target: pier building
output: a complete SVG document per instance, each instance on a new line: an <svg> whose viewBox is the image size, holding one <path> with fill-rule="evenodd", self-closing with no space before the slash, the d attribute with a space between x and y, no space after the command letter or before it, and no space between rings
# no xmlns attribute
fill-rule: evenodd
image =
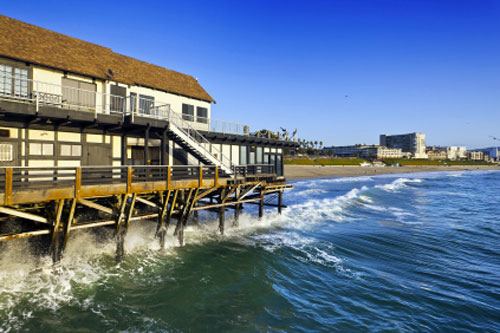
<svg viewBox="0 0 500 333"><path fill-rule="evenodd" d="M183 228L192 216L196 221L197 211L202 209L218 211L220 231L224 232L224 213L227 208L235 211L235 226L244 203L258 203L261 218L264 205L282 208L282 192L292 186L286 184L283 172L283 153L285 149L296 149L299 145L292 140L251 135L248 126L212 118L211 106L216 102L194 77L122 55L107 48L0 15L0 155L0 220L17 219L20 223L16 233L0 230L0 241L35 236L47 236L54 259L59 260L71 230L109 226L116 229L118 237L117 253L123 252L123 239L130 221L155 219L158 224L158 235L162 243L171 218L177 221L175 233L183 244ZM277 198L277 203L270 203L269 194ZM84 212L90 211L93 218L87 220Z"/></svg>

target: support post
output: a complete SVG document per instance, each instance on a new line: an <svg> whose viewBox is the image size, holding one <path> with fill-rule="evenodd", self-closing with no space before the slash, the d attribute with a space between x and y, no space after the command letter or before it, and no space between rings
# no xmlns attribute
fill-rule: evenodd
<svg viewBox="0 0 500 333"><path fill-rule="evenodd" d="M125 253L124 246L124 242L125 238L130 222L131 217L132 217L135 204L137 195L135 192L132 196L128 211L124 221L118 226L117 235L116 261L119 262L123 261ZM125 197L124 200L125 201L124 205L126 206L128 197Z"/></svg>
<svg viewBox="0 0 500 333"><path fill-rule="evenodd" d="M149 165L150 156L149 151L149 130L150 132L149 126L145 129L144 146L144 165Z"/></svg>
<svg viewBox="0 0 500 333"><path fill-rule="evenodd" d="M13 182L13 169L11 168L6 168L5 171L5 185L4 204L8 205L12 204L12 194L13 186L12 188Z"/></svg>
<svg viewBox="0 0 500 333"><path fill-rule="evenodd" d="M121 138L121 165L123 166L128 164L127 151L127 138L126 134L123 134Z"/></svg>
<svg viewBox="0 0 500 333"><path fill-rule="evenodd" d="M237 203L235 205L234 212L234 216L233 227L238 227L239 225L239 218L241 206L238 202L240 200L240 196L241 192L239 185L236 189L235 194L235 200Z"/></svg>
<svg viewBox="0 0 500 333"><path fill-rule="evenodd" d="M71 225L73 221L76 208L77 198L73 198L71 203L70 212L69 210L68 218L64 226L64 231L63 235L64 237L62 243L59 248L59 250L57 256L58 261L62 259L63 253L66 248L67 243L69 238L69 233L71 229Z"/></svg>
<svg viewBox="0 0 500 333"><path fill-rule="evenodd" d="M187 213L189 205L190 200L193 193L194 189L190 189L189 193L184 203L182 211L181 211L174 235L177 233L180 246L182 247L184 243L184 221L187 217Z"/></svg>
<svg viewBox="0 0 500 333"><path fill-rule="evenodd" d="M235 206L234 212L234 216L233 227L237 227L239 226L239 222L240 210L241 204L237 203Z"/></svg>
<svg viewBox="0 0 500 333"><path fill-rule="evenodd" d="M225 219L225 210L224 206L221 206L219 209L219 230L221 235L224 235Z"/></svg>
<svg viewBox="0 0 500 333"><path fill-rule="evenodd" d="M58 202L55 218L53 222L51 238L51 243L49 251L51 253L53 262L54 264L60 261L60 252L61 254L60 247L61 241L60 236L61 234L59 228L65 200L61 198Z"/></svg>
<svg viewBox="0 0 500 333"><path fill-rule="evenodd" d="M165 233L167 233L171 218L171 217L173 214L175 207L178 195L179 190L175 190L173 199L171 204L170 205L170 209L167 215L166 223L165 228Z"/></svg>
<svg viewBox="0 0 500 333"><path fill-rule="evenodd" d="M164 225L165 218L167 214L168 208L168 204L171 192L170 189L165 196L163 200L163 203L162 208L158 217L158 225L156 233L156 236L159 237L160 245L161 249L164 249L165 247L166 229Z"/></svg>
<svg viewBox="0 0 500 333"><path fill-rule="evenodd" d="M265 191L261 191L261 196L259 204L259 220L261 220L263 216L264 202L264 197L265 199L264 192Z"/></svg>
<svg viewBox="0 0 500 333"><path fill-rule="evenodd" d="M168 147L167 129L164 129L162 133L161 146L161 164L164 165L168 165L168 151L169 145Z"/></svg>
<svg viewBox="0 0 500 333"><path fill-rule="evenodd" d="M282 203L283 191L279 191L278 194L278 212L281 216L282 212Z"/></svg>

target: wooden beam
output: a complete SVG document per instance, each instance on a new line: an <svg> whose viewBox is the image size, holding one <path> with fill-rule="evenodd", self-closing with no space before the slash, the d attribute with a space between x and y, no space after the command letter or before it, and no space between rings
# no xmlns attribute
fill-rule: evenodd
<svg viewBox="0 0 500 333"><path fill-rule="evenodd" d="M256 184L247 190L243 193L241 195L239 199L240 200L244 199L247 195L254 191L257 187L261 185L261 182L260 182Z"/></svg>
<svg viewBox="0 0 500 333"><path fill-rule="evenodd" d="M161 208L158 205L141 197L137 196L136 200L149 206L156 208Z"/></svg>
<svg viewBox="0 0 500 333"><path fill-rule="evenodd" d="M211 188L210 188L205 191L196 197L195 196L195 201L197 201L201 199L214 191L218 189L215 187Z"/></svg>
<svg viewBox="0 0 500 333"><path fill-rule="evenodd" d="M226 194L222 200L223 203L227 201L231 195L235 192L238 186L233 186L233 188Z"/></svg>
<svg viewBox="0 0 500 333"><path fill-rule="evenodd" d="M0 207L0 213L1 213L18 217L30 220L37 222L45 223L49 223L47 219L43 217L29 213L20 211L13 209L5 207Z"/></svg>
<svg viewBox="0 0 500 333"><path fill-rule="evenodd" d="M106 213L112 215L114 214L114 211L110 208L106 207L86 199L79 198L78 201L79 203L89 207Z"/></svg>
<svg viewBox="0 0 500 333"><path fill-rule="evenodd" d="M24 232L16 234L4 234L0 235L0 242L15 239L27 238L32 236L47 235L51 233L51 230L47 229L43 229L45 230L39 230L28 232Z"/></svg>

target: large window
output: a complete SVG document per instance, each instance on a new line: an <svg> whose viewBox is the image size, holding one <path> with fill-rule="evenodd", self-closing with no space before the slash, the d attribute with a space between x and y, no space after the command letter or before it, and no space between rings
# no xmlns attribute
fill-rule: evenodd
<svg viewBox="0 0 500 333"><path fill-rule="evenodd" d="M62 82L63 104L66 104L79 107L85 109L94 109L96 105L96 86L95 84L68 78L62 78Z"/></svg>
<svg viewBox="0 0 500 333"><path fill-rule="evenodd" d="M197 122L207 124L208 122L208 109L203 107L197 107Z"/></svg>
<svg viewBox="0 0 500 333"><path fill-rule="evenodd" d="M29 81L28 74L28 70L23 68L18 68L8 65L0 64L0 94L1 94L19 97L28 97L28 87Z"/></svg>
<svg viewBox="0 0 500 333"><path fill-rule="evenodd" d="M186 104L182 104L182 116L184 120L193 121L194 121L194 106L192 105Z"/></svg>

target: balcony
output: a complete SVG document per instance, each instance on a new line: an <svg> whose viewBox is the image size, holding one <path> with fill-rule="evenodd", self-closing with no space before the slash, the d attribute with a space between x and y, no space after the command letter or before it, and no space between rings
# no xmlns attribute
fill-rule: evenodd
<svg viewBox="0 0 500 333"><path fill-rule="evenodd" d="M91 114L95 119L99 115L119 115L123 117L130 116L132 119L136 117L150 118L168 121L174 116L181 118L192 127L203 131L227 134L250 135L249 127L246 125L192 115L181 114L175 111L169 103L139 96L130 95L125 97L78 88L67 85L61 85L35 80L13 77L10 73L0 72L0 99L33 104L37 113L41 106L50 106L66 110L79 111Z"/></svg>

